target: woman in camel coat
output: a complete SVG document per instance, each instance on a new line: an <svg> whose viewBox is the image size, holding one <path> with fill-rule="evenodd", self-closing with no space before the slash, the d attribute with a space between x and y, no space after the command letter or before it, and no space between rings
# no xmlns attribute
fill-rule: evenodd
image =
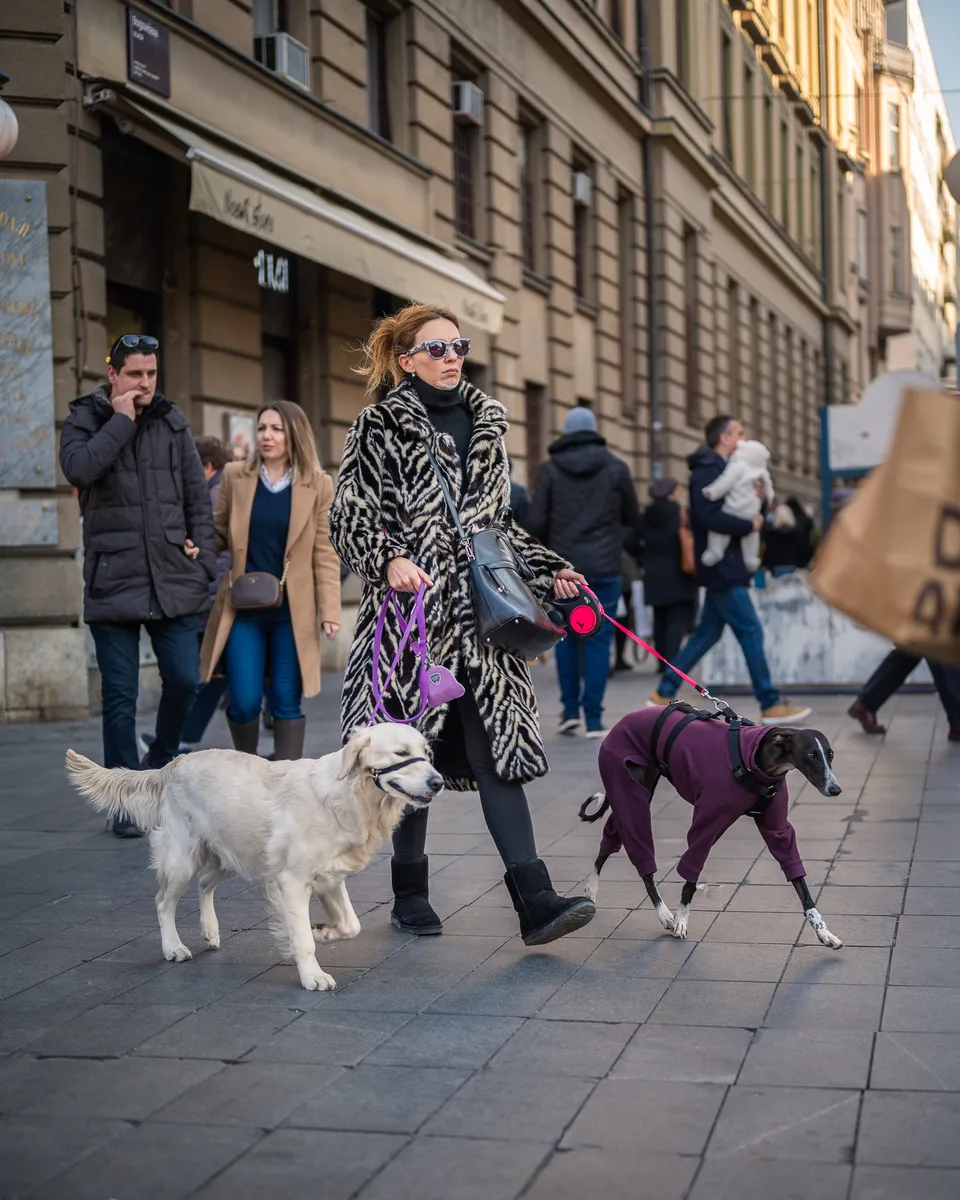
<svg viewBox="0 0 960 1200"><path fill-rule="evenodd" d="M320 691L320 632L333 639L340 626L340 562L330 542L327 520L333 493L331 477L320 469L312 433L303 409L289 401L274 401L258 414L256 447L250 461L225 467L214 518L218 549L230 549L233 568L220 585L206 629L201 655L202 677L208 681L223 657L228 681L228 721L236 750L257 753L262 699L267 678L277 759L294 759L302 756L305 726L300 700ZM230 602L230 584L246 571L266 572L284 580L282 605L274 609L237 611Z"/></svg>

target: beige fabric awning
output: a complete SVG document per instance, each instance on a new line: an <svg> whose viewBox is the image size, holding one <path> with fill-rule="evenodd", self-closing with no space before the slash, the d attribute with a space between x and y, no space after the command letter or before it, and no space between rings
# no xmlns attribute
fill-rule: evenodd
<svg viewBox="0 0 960 1200"><path fill-rule="evenodd" d="M322 197L208 141L172 121L141 109L142 115L185 145L192 176L190 208L267 242L408 299L439 304L459 314L465 322L493 335L501 330L505 297L461 261L350 209Z"/></svg>

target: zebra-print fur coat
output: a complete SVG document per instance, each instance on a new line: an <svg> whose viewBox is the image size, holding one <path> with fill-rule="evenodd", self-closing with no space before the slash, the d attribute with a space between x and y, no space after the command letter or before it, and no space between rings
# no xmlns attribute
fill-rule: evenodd
<svg viewBox="0 0 960 1200"><path fill-rule="evenodd" d="M375 626L386 588L386 566L396 556L406 556L427 573L434 585L424 594L428 640L434 659L455 674L464 668L489 737L498 775L506 781L526 782L545 774L548 768L540 733L535 695L527 662L505 649L479 644L475 622L468 565L422 443L427 442L444 472L466 532L474 531L509 501L509 470L504 441L508 415L500 404L464 381L460 391L473 417L473 428L465 475L452 437L438 434L411 385L403 382L380 402L363 409L347 436L330 517L330 538L343 561L364 583L354 639L348 658L341 703L342 736L367 722L373 707L371 676ZM570 565L515 525L510 536L538 577L529 585L543 601L549 596L556 572ZM406 653L386 697L391 714L411 716L420 709L418 660ZM446 707L428 710L416 725L428 739L439 740L438 764L450 789L468 790L477 786L466 769L444 765ZM392 612L386 624L380 668L382 680L395 654L399 632Z"/></svg>

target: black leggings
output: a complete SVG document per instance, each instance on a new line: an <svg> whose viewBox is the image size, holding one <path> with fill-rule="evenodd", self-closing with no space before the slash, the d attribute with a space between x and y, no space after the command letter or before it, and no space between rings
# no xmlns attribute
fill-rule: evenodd
<svg viewBox="0 0 960 1200"><path fill-rule="evenodd" d="M510 869L534 862L538 858L528 802L521 784L502 780L497 774L487 733L472 692L467 685L465 694L456 704L462 728L467 760L477 782L484 819L505 866ZM394 859L407 862L423 857L425 849L429 808L423 808L407 812L393 836Z"/></svg>

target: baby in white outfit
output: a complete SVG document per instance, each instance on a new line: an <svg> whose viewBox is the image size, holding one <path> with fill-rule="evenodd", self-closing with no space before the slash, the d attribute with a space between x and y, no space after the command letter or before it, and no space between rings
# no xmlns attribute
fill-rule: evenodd
<svg viewBox="0 0 960 1200"><path fill-rule="evenodd" d="M772 503L774 494L772 482L767 466L770 455L768 449L758 441L744 440L738 444L721 475L710 485L702 490L708 500L723 500L723 512L751 521L760 513L763 502L755 485L762 481L764 497L768 506ZM722 560L730 541L730 536L709 530L706 549L702 556L703 565L714 566ZM760 568L760 533L755 531L741 538L741 547L746 566L751 573Z"/></svg>

